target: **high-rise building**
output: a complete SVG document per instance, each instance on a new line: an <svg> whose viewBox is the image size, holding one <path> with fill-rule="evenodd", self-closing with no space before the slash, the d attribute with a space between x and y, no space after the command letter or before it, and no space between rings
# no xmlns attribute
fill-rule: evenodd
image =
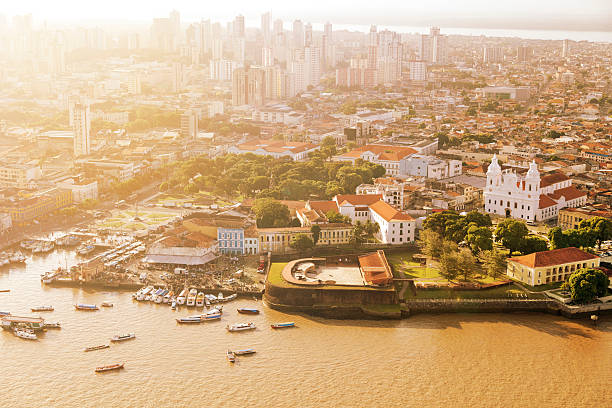
<svg viewBox="0 0 612 408"><path fill-rule="evenodd" d="M319 85L321 74L321 49L317 47L309 46L304 48L305 77L305 83L306 87L311 86L315 86Z"/></svg>
<svg viewBox="0 0 612 408"><path fill-rule="evenodd" d="M182 63L173 63L172 66L172 91L173 93L177 93L181 91L183 86L183 68Z"/></svg>
<svg viewBox="0 0 612 408"><path fill-rule="evenodd" d="M90 113L89 105L79 103L75 103L73 107L73 131L74 137L73 144L75 157L89 155L90 153L90 134L91 130Z"/></svg>
<svg viewBox="0 0 612 408"><path fill-rule="evenodd" d="M409 61L409 77L410 81L422 82L427 80L427 64L423 61Z"/></svg>
<svg viewBox="0 0 612 408"><path fill-rule="evenodd" d="M217 38L212 41L212 50L211 55L212 53L212 59L216 59L218 60L223 58L223 43L222 39L218 38Z"/></svg>
<svg viewBox="0 0 612 408"><path fill-rule="evenodd" d="M249 105L257 106L265 104L265 72L263 68L259 67L248 67L246 68L238 68L234 70L232 82L232 103L234 106Z"/></svg>
<svg viewBox="0 0 612 408"><path fill-rule="evenodd" d="M304 43L306 47L309 47L313 45L313 36L312 25L309 23L307 23L304 28Z"/></svg>
<svg viewBox="0 0 612 408"><path fill-rule="evenodd" d="M261 59L262 57L262 66L267 67L273 66L274 60L273 52L272 48L267 47L263 47L261 50L262 54Z"/></svg>
<svg viewBox="0 0 612 408"><path fill-rule="evenodd" d="M192 110L187 110L183 112L180 118L180 132L182 136L190 138L196 138L199 132L198 125L198 116L196 112Z"/></svg>
<svg viewBox="0 0 612 408"><path fill-rule="evenodd" d="M328 22L326 22L324 26L324 34L327 38L329 44L331 44L333 42L333 38L332 23Z"/></svg>
<svg viewBox="0 0 612 408"><path fill-rule="evenodd" d="M266 13L261 15L261 28L263 39L264 45L266 46L270 46L271 42L271 30L270 32L271 26L271 14L272 13L268 12Z"/></svg>
<svg viewBox="0 0 612 408"><path fill-rule="evenodd" d="M304 47L304 28L303 23L299 20L295 20L293 23L293 47L296 48L300 48Z"/></svg>
<svg viewBox="0 0 612 408"><path fill-rule="evenodd" d="M443 35L440 35L440 29L437 27L431 27L429 35L422 34L419 43L419 54L420 60L433 64L442 64L446 63L447 55L447 36Z"/></svg>
<svg viewBox="0 0 612 408"><path fill-rule="evenodd" d="M235 17L235 18L233 26L233 33L234 37L239 38L244 38L245 36L245 27L244 16L240 15L239 15Z"/></svg>
<svg viewBox="0 0 612 408"><path fill-rule="evenodd" d="M210 60L209 64L209 68L210 79L214 81L232 81L233 71L240 66L236 61L226 60Z"/></svg>
<svg viewBox="0 0 612 408"><path fill-rule="evenodd" d="M503 62L503 48L501 47L483 47L483 62L486 63L499 63Z"/></svg>
<svg viewBox="0 0 612 408"><path fill-rule="evenodd" d="M138 72L134 72L130 74L129 73L128 82L128 93L131 94L141 94L142 90L141 89L141 84L140 75Z"/></svg>
<svg viewBox="0 0 612 408"><path fill-rule="evenodd" d="M564 39L562 43L562 58L568 58L569 56L570 48L569 41L568 39Z"/></svg>
<svg viewBox="0 0 612 408"><path fill-rule="evenodd" d="M273 30L273 35L275 38L280 35L283 34L283 21L279 19L278 19L274 21Z"/></svg>
<svg viewBox="0 0 612 408"><path fill-rule="evenodd" d="M526 62L530 60L533 53L532 49L530 47L526 46L519 46L517 49L517 60L520 62Z"/></svg>

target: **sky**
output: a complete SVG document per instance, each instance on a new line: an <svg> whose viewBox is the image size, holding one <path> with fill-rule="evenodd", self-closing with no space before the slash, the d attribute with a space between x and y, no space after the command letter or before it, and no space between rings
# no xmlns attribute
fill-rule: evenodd
<svg viewBox="0 0 612 408"><path fill-rule="evenodd" d="M187 22L210 18L216 21L228 21L238 14L243 14L248 26L259 26L259 15L271 10L273 19L281 18L287 22L299 18L306 22L323 23L328 20L333 23L346 25L417 26L437 25L443 27L458 27L547 30L594 31L612 32L612 0L311 0L307 1L285 0L225 0L221 2L206 0L138 1L130 0L78 1L68 0L1 0L0 13L10 19L13 15L32 13L35 22L89 22L120 21L149 22L152 18L167 16L172 9L177 9L181 14L182 21Z"/></svg>

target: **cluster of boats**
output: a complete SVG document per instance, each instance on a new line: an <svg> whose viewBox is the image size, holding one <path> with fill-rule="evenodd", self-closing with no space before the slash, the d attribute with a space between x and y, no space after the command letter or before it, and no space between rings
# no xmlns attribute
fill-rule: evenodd
<svg viewBox="0 0 612 408"><path fill-rule="evenodd" d="M0 255L0 267L11 264L16 264L25 263L26 261L26 257L19 251L15 251L17 252L1 252Z"/></svg>
<svg viewBox="0 0 612 408"><path fill-rule="evenodd" d="M212 304L228 302L237 298L237 294L225 296L220 292L217 296L210 294L206 294L199 292L194 288L190 289L184 288L176 297L174 292L170 290L162 288L156 288L152 286L148 286L133 294L133 298L139 301L150 301L159 304L169 304L174 311L180 305L185 305L189 307L210 307Z"/></svg>
<svg viewBox="0 0 612 408"><path fill-rule="evenodd" d="M55 245L61 247L73 247L77 245L81 242L81 238L79 236L70 234L69 235L65 235L55 240Z"/></svg>
<svg viewBox="0 0 612 408"><path fill-rule="evenodd" d="M20 243L20 247L25 250L29 250L34 254L44 253L48 253L54 249L55 245L54 241L38 240L25 240Z"/></svg>
<svg viewBox="0 0 612 408"><path fill-rule="evenodd" d="M128 260L135 255L140 254L146 251L146 247L142 242L138 241L132 241L121 244L117 247L102 254L101 256L104 263L105 267L114 267Z"/></svg>

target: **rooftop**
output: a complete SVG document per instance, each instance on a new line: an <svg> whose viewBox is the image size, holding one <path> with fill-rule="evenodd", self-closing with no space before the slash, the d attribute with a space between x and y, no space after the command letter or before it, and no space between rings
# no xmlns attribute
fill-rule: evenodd
<svg viewBox="0 0 612 408"><path fill-rule="evenodd" d="M574 247L568 247L554 250L538 252L522 256L510 258L509 260L531 268L553 266L596 259L600 257L583 251Z"/></svg>

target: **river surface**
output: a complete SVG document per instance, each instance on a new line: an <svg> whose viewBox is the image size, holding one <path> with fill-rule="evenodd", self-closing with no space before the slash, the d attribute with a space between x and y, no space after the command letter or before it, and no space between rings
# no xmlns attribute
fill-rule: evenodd
<svg viewBox="0 0 612 408"><path fill-rule="evenodd" d="M23 340L0 330L0 376L3 407L403 407L456 406L501 407L532 407L536 406L579 407L612 406L612 317L605 316L597 329L586 323L543 314L465 314L419 315L400 321L346 321L290 315L266 308L257 300L239 300L226 304L222 320L193 326L178 326L175 317L195 314L191 309L172 311L168 306L135 302L127 292L98 292L67 288L50 288L40 285L40 274L61 264L71 266L78 261L71 252L57 251L46 256L29 256L27 266L0 268L0 289L10 289L11 293L0 293L0 310L19 315L32 315L29 308L39 305L54 305L55 312L38 313L48 320L61 322L63 328L42 333L38 341ZM108 342L113 335L135 331L137 339L113 345L109 349L85 353L82 348ZM99 304L105 300L113 301L115 307L94 312L75 312L73 305L78 302ZM233 366L225 358L226 349L255 347L256 355L239 358ZM258 330L231 334L225 330L226 323L256 322ZM125 370L95 375L93 367L126 361ZM269 328L270 322L296 321L297 328L275 331ZM235 309L242 306L257 307L263 311L257 316L238 315Z"/></svg>

